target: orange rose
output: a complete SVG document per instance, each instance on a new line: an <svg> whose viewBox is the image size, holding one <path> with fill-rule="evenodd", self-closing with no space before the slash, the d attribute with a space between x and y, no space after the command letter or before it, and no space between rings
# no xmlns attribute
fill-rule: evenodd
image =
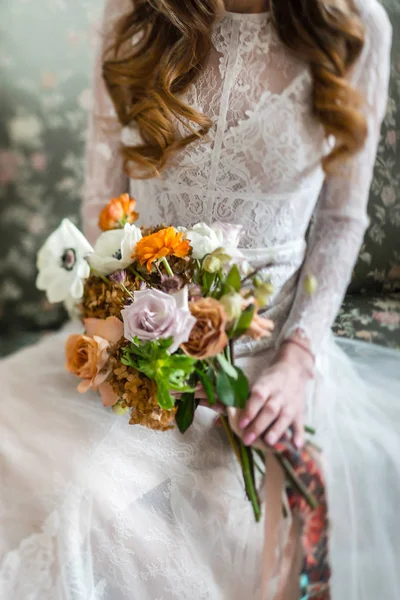
<svg viewBox="0 0 400 600"><path fill-rule="evenodd" d="M92 386L95 390L105 379L108 375L99 373L105 366L108 360L108 352L109 342L96 336L92 338L85 335L71 335L68 339L66 345L66 366L67 370L83 380L78 387L79 392L84 393Z"/></svg>
<svg viewBox="0 0 400 600"><path fill-rule="evenodd" d="M189 241L183 238L183 234L176 231L173 227L169 227L147 236L143 237L136 245L133 257L142 265L146 263L148 271L151 272L153 262L171 255L182 258L188 255L191 249Z"/></svg>
<svg viewBox="0 0 400 600"><path fill-rule="evenodd" d="M137 220L139 216L137 212L135 212L136 201L126 193L117 198L113 198L101 212L99 219L99 226L101 230L105 231L122 228L127 223L131 224Z"/></svg>
<svg viewBox="0 0 400 600"><path fill-rule="evenodd" d="M225 330L228 320L222 305L215 299L209 297L202 298L195 302L190 303L190 309L192 314L196 319L196 323L192 330L188 341L181 346L186 354L200 360L215 356L221 353L228 343L228 338Z"/></svg>
<svg viewBox="0 0 400 600"><path fill-rule="evenodd" d="M79 392L84 393L90 388L98 390L102 398L104 406L112 406L117 403L118 397L113 391L110 385L106 382L109 372L106 367L109 357L109 349L110 343L117 343L123 335L123 323L115 317L110 317L104 320L92 318L84 320L87 335L71 335L68 339L66 345L66 366L67 370L82 379L78 387Z"/></svg>

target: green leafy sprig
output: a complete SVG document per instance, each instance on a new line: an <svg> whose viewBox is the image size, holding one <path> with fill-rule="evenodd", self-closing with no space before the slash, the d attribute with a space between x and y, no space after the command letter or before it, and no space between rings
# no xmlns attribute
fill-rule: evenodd
<svg viewBox="0 0 400 600"><path fill-rule="evenodd" d="M162 409L169 410L173 409L175 405L175 399L171 393L173 391L180 393L189 393L194 391L194 388L187 382L194 371L196 364L196 360L181 353L170 354L169 350L173 342L172 338L149 341L142 341L135 337L129 346L124 351L122 362L124 365L132 367L143 373L157 384L157 399L159 404Z"/></svg>

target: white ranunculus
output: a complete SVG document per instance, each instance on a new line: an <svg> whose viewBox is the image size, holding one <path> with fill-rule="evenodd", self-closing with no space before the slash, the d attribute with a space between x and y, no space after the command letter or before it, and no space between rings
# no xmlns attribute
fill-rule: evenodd
<svg viewBox="0 0 400 600"><path fill-rule="evenodd" d="M58 229L52 233L38 253L37 258L37 266L39 273L36 282L37 288L46 292L49 302L54 303L65 301L70 297L80 299L83 294L83 283L90 273L90 268L86 258L94 250L83 235L70 220L64 219Z"/></svg>
<svg viewBox="0 0 400 600"><path fill-rule="evenodd" d="M141 229L132 224L126 224L123 229L115 229L102 233L95 244L93 253L89 259L90 266L101 274L106 276L118 270L124 269L133 263L132 255L135 249L137 242L142 238Z"/></svg>
<svg viewBox="0 0 400 600"><path fill-rule="evenodd" d="M180 230L184 231L188 240L189 240L193 250L192 256L196 259L203 259L208 254L210 254L218 248L223 247L223 237L221 229L214 230L214 228L209 226L204 223L198 223L190 229L184 230L180 228Z"/></svg>
<svg viewBox="0 0 400 600"><path fill-rule="evenodd" d="M222 238L222 245L224 254L230 256L231 260L226 262L224 266L224 270L228 270L233 264L237 265L242 276L246 276L251 273L252 269L245 257L243 253L238 246L243 233L243 226L227 223L217 222L212 225L212 229Z"/></svg>
<svg viewBox="0 0 400 600"><path fill-rule="evenodd" d="M216 232L218 236L222 238L222 246L227 252L229 255L229 250L238 249L240 239L243 233L243 225L238 225L220 222L216 222L210 227Z"/></svg>

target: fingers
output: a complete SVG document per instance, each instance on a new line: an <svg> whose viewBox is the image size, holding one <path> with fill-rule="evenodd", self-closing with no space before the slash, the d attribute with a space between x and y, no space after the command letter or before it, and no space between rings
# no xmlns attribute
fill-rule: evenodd
<svg viewBox="0 0 400 600"><path fill-rule="evenodd" d="M280 413L278 418L274 424L266 434L265 433L264 439L266 443L272 446L275 445L284 434L293 422L294 416L293 412L287 407L284 407Z"/></svg>
<svg viewBox="0 0 400 600"><path fill-rule="evenodd" d="M305 433L303 419L300 413L295 419L293 423L293 439L295 446L299 449L303 448L305 441Z"/></svg>
<svg viewBox="0 0 400 600"><path fill-rule="evenodd" d="M253 387L252 392L250 397L246 404L246 408L242 412L239 422L239 427L243 430L252 422L265 404L266 399L269 395L266 385L263 385L263 381L262 379Z"/></svg>
<svg viewBox="0 0 400 600"><path fill-rule="evenodd" d="M242 435L243 440L246 445L250 445L266 431L277 418L281 410L281 405L279 397L271 397L264 405L263 407L251 422L249 426L244 431Z"/></svg>

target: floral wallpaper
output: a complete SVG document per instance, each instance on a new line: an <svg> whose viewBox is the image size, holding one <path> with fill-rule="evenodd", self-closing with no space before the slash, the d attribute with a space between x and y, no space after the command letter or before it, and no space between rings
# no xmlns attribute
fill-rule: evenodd
<svg viewBox="0 0 400 600"><path fill-rule="evenodd" d="M35 330L56 326L64 317L63 309L49 305L34 285L36 275L35 254L48 234L59 225L61 217L67 217L79 225L79 208L83 179L83 153L87 116L91 102L90 79L92 51L103 0L84 0L72 3L67 0L14 0L0 7L2 29L0 39L0 192L0 333L13 328ZM366 292L376 297L380 292L393 293L400 289L400 101L400 35L394 35L391 90L387 116L385 121L371 194L370 210L371 224L366 236L351 286L352 300L360 292ZM364 331L364 318L350 301L339 317L337 327L342 335L356 335L349 324L353 314L354 328ZM398 0L384 0L396 32L400 32L400 12ZM395 331L397 317L372 317L382 327L382 319L393 320L386 330ZM369 314L400 311L384 309L379 305L368 306Z"/></svg>
<svg viewBox="0 0 400 600"><path fill-rule="evenodd" d="M95 29L99 23L102 0L84 0L72 3L65 0L15 0L0 7L1 24L7 24L0 37L0 115L0 331L14 324L20 328L52 326L60 322L64 310L47 304L43 294L35 289L35 254L45 238L59 224L60 218L66 216L78 224L83 178L82 158L88 110L91 102L90 84L91 60Z"/></svg>
<svg viewBox="0 0 400 600"><path fill-rule="evenodd" d="M363 295L349 295L347 296L336 320L334 331L340 337L350 338L367 342L371 342L393 348L400 349L400 293L387 293L375 296Z"/></svg>
<svg viewBox="0 0 400 600"><path fill-rule="evenodd" d="M371 189L371 194L369 206L370 226L365 237L350 289L352 292L361 291L392 291L400 289L400 41L398 33L400 32L400 3L396 2L396 11L390 0L387 5L394 29L392 60L392 73L390 87L390 97L375 168L375 174Z"/></svg>

